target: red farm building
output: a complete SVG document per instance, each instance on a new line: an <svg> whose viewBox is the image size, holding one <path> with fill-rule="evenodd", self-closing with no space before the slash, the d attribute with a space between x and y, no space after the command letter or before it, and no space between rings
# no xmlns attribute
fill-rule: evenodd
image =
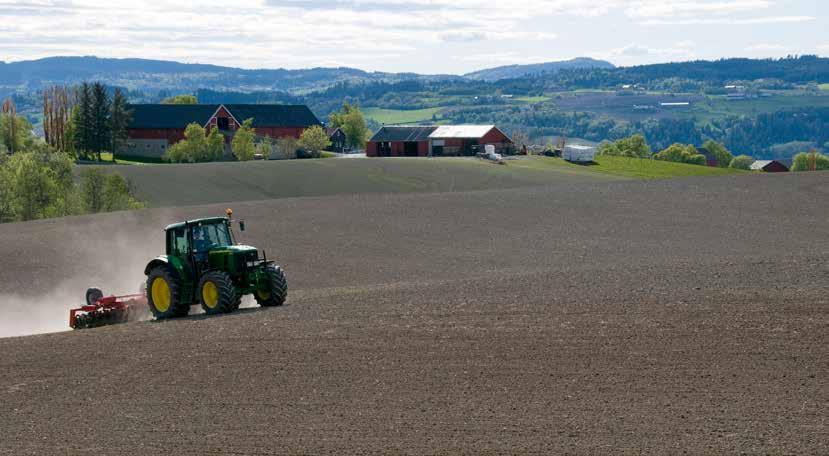
<svg viewBox="0 0 829 456"><path fill-rule="evenodd" d="M465 156L470 156L483 151L485 145L493 145L499 153L509 152L513 146L512 140L494 125L447 125L443 126L384 126L369 140L366 151L367 156L372 157Z"/></svg>
<svg viewBox="0 0 829 456"><path fill-rule="evenodd" d="M776 160L757 160L750 165L750 169L754 171L759 171L771 173L789 172L789 167L782 163Z"/></svg>
<svg viewBox="0 0 829 456"><path fill-rule="evenodd" d="M135 104L128 107L132 112L132 120L128 127L128 139L125 146L118 152L123 155L142 157L160 158L166 151L169 146L183 139L186 126L195 122L207 129L216 128L225 136L228 143L235 132L246 119L253 119L253 127L257 136L275 138L288 137L299 138L303 131L313 125L320 125L319 121L306 105L295 105L205 104L182 105L166 104Z"/></svg>

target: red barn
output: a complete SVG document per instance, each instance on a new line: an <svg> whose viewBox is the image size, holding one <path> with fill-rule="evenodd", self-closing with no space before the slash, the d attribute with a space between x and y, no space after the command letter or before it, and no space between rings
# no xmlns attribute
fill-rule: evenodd
<svg viewBox="0 0 829 456"><path fill-rule="evenodd" d="M401 157L434 156L470 156L483 151L485 145L494 145L497 152L502 153L510 151L513 144L510 138L493 125L448 125L446 126L384 126L369 140L366 153L370 157Z"/></svg>
<svg viewBox="0 0 829 456"><path fill-rule="evenodd" d="M289 137L299 138L303 131L312 125L320 125L319 121L306 105L297 105L198 104L190 105L157 104L138 104L127 107L132 111L132 120L128 127L128 139L125 147L118 152L123 155L160 158L169 146L183 139L186 126L194 122L208 129L217 128L229 139L245 120L253 118L253 127L257 135L274 138Z"/></svg>

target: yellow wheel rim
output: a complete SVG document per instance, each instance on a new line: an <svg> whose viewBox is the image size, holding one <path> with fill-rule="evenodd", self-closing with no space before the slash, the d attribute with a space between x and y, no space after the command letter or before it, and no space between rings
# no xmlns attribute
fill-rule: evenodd
<svg viewBox="0 0 829 456"><path fill-rule="evenodd" d="M212 309L218 305L219 298L219 294L218 290L216 286L213 282L207 281L209 282L205 282L202 288L202 302L208 307Z"/></svg>
<svg viewBox="0 0 829 456"><path fill-rule="evenodd" d="M261 299L266 300L270 298L271 294L269 291L257 290L257 296Z"/></svg>
<svg viewBox="0 0 829 456"><path fill-rule="evenodd" d="M171 292L168 284L165 279L161 277L157 277L152 283L151 292L155 308L160 312L165 312L170 309L171 299Z"/></svg>

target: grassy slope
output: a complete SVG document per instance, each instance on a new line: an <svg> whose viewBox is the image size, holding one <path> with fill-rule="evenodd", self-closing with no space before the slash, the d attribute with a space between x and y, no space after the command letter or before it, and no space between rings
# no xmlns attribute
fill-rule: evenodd
<svg viewBox="0 0 829 456"><path fill-rule="evenodd" d="M699 176L719 176L745 173L744 171L722 168L716 168L653 160L619 157L604 157L596 157L596 163L591 165L581 165L573 164L557 158L541 158L511 162L510 165L530 169L555 169L562 172L602 174L610 176L641 179L662 179L678 177Z"/></svg>
<svg viewBox="0 0 829 456"><path fill-rule="evenodd" d="M819 88L824 91L829 91L829 83L819 84Z"/></svg>
<svg viewBox="0 0 829 456"><path fill-rule="evenodd" d="M560 183L577 183L637 178L665 178L681 176L733 174L737 171L671 163L614 157L599 158L597 165L587 166L574 165L559 159L540 157L529 157L511 161L501 166L482 160L458 158L418 159L405 158L379 159L340 159L191 164L179 165L106 166L106 170L119 172L129 179L139 198L154 207L162 207L281 198L363 193L443 192L524 187Z"/></svg>
<svg viewBox="0 0 829 456"><path fill-rule="evenodd" d="M105 166L104 170L120 172L129 179L136 191L137 197L152 206L160 207L280 198L362 193L429 192L462 191L542 185L554 182L579 182L615 179L620 177L600 174L583 169L565 169L538 167L501 166L477 159L420 159L402 158L380 159L344 159L339 159L189 164L177 165Z"/></svg>
<svg viewBox="0 0 829 456"><path fill-rule="evenodd" d="M442 108L438 107L436 108L429 108L413 110L401 110L377 108L366 108L362 110L366 116L384 124L393 124L410 123L431 120L433 115L440 111Z"/></svg>

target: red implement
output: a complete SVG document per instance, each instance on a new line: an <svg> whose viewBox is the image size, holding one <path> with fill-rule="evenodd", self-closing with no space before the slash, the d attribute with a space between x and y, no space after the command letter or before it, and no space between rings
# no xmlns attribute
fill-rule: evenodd
<svg viewBox="0 0 829 456"><path fill-rule="evenodd" d="M139 294L119 296L94 297L90 299L88 294L88 304L78 308L70 309L69 326L74 329L79 329L90 328L129 321L131 313L145 310L135 308L140 306L147 307L147 299L145 294Z"/></svg>

